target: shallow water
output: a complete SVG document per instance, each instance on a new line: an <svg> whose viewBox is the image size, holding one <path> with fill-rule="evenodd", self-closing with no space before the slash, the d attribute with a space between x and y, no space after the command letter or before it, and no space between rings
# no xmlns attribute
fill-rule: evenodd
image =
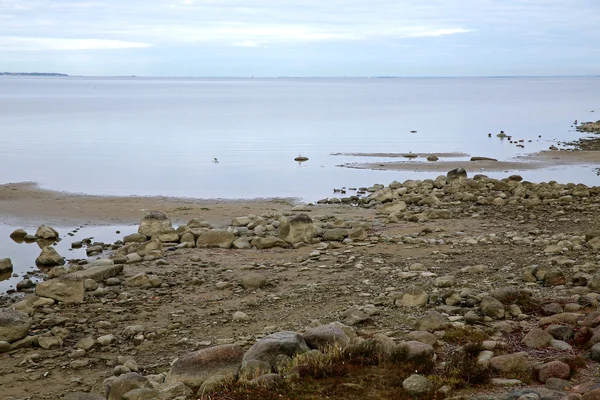
<svg viewBox="0 0 600 400"><path fill-rule="evenodd" d="M41 272L35 265L35 260L41 253L40 246L36 243L17 243L10 239L10 233L19 227L4 225L0 224L0 244L1 258L7 257L11 258L14 270L12 274L0 274L0 293L10 289L15 289L16 285L25 275L29 275L34 281L39 280L32 274ZM126 235L137 232L138 225L118 226L85 226L79 227L54 226L62 240L58 242L55 248L60 255L69 259L87 259L85 248L77 249L71 249L71 243L92 237L94 241L112 243ZM27 226L26 231L31 234L35 233L37 226ZM73 232L76 228L80 228L77 232ZM74 236L68 236L69 231ZM99 256L95 256L90 259L95 259ZM115 233L120 230L120 234Z"/></svg>
<svg viewBox="0 0 600 400"><path fill-rule="evenodd" d="M330 156L340 152L458 152L504 159L549 148L554 139L565 140L580 136L569 129L574 119L585 121L600 115L600 79L596 78L300 79L153 79L127 78L44 78L2 77L0 81L0 182L37 181L45 188L94 194L129 195L165 195L206 198L298 197L311 201L328 196L334 187L362 186L412 178L435 177L436 173L361 171L335 167L346 162L377 161L373 158ZM591 167L522 172L524 178L535 181L557 179L597 184L598 178ZM522 150L494 136L502 129L516 138L534 141ZM311 159L300 165L293 160L299 153ZM488 174L502 177L506 173Z"/></svg>

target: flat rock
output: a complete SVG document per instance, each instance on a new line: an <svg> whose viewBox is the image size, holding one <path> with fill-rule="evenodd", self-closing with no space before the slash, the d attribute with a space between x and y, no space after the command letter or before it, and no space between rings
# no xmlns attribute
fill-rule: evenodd
<svg viewBox="0 0 600 400"><path fill-rule="evenodd" d="M83 303L85 291L84 281L72 278L65 274L64 276L36 284L36 294L41 297L44 297L71 304Z"/></svg>
<svg viewBox="0 0 600 400"><path fill-rule="evenodd" d="M273 367L279 355L283 354L289 357L293 357L297 354L301 354L309 351L309 348L301 335L295 332L284 331L272 334L265 337L256 342L244 355L243 359L243 363L253 360L265 361Z"/></svg>
<svg viewBox="0 0 600 400"><path fill-rule="evenodd" d="M107 265L103 266L95 266L69 274L72 278L80 280L91 279L97 282L102 282L107 279L111 277L117 276L123 272L124 266L122 265Z"/></svg>
<svg viewBox="0 0 600 400"><path fill-rule="evenodd" d="M133 390L145 388L152 389L152 386L148 380L144 377L136 373L130 372L121 375L114 380L110 385L110 390L108 400L123 400L123 396L127 393Z"/></svg>
<svg viewBox="0 0 600 400"><path fill-rule="evenodd" d="M204 233L199 237L196 243L198 248L222 248L226 249L231 248L232 244L236 238L234 234L228 231L224 230L212 230Z"/></svg>
<svg viewBox="0 0 600 400"><path fill-rule="evenodd" d="M315 349L325 348L329 346L339 346L344 347L350 343L350 339L342 329L335 324L328 324L310 328L307 332L302 335L306 343L310 348Z"/></svg>

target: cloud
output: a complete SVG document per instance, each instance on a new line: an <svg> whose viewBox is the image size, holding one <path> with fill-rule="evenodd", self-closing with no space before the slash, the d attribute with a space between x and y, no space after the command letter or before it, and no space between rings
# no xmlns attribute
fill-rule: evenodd
<svg viewBox="0 0 600 400"><path fill-rule="evenodd" d="M150 47L151 45L146 43L132 42L116 40L98 39L80 39L58 38L23 37L15 36L0 36L0 51L37 51L60 50L74 51L75 50L96 50L117 49L140 48Z"/></svg>

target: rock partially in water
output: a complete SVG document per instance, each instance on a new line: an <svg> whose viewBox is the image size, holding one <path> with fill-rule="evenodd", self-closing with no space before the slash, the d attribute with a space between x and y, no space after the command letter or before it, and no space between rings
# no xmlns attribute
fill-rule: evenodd
<svg viewBox="0 0 600 400"><path fill-rule="evenodd" d="M163 212L157 211L152 211L143 218L138 229L138 233L146 236L151 237L158 233L172 229L172 224L170 220Z"/></svg>
<svg viewBox="0 0 600 400"><path fill-rule="evenodd" d="M0 273L12 272L13 270L13 266L12 262L10 258L2 258L4 259L0 259Z"/></svg>
<svg viewBox="0 0 600 400"><path fill-rule="evenodd" d="M35 262L38 267L53 267L65 264L65 260L58 253L53 247L47 246L42 249L42 251L40 255Z"/></svg>
<svg viewBox="0 0 600 400"><path fill-rule="evenodd" d="M53 228L46 225L42 225L38 227L38 228L35 235L37 238L47 240L54 240L59 238L59 233Z"/></svg>

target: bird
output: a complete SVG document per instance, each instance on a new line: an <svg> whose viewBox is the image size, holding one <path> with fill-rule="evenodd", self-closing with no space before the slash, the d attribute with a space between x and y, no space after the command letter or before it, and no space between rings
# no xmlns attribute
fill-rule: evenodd
<svg viewBox="0 0 600 400"><path fill-rule="evenodd" d="M216 163L214 164L219 163L218 159L216 157L213 159L213 163Z"/></svg>

